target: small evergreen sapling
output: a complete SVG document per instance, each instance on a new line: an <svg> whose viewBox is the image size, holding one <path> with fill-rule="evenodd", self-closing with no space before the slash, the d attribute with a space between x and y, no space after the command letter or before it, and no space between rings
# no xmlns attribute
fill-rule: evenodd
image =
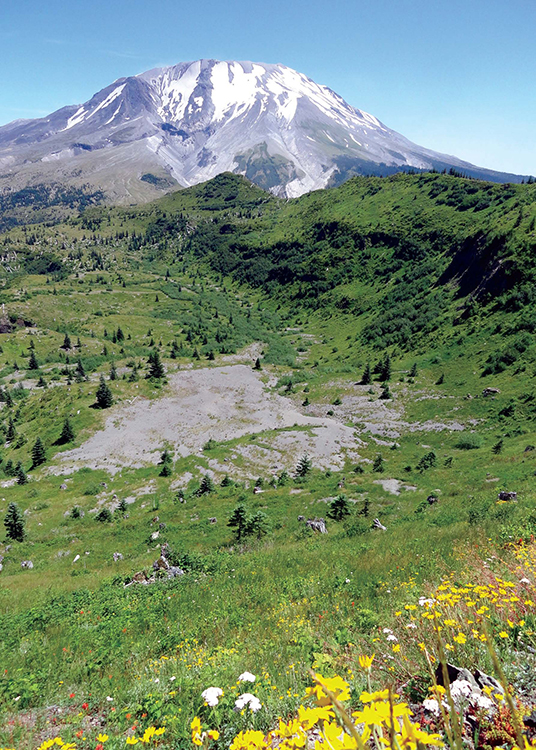
<svg viewBox="0 0 536 750"><path fill-rule="evenodd" d="M342 494L330 502L330 506L327 513L328 517L336 521L340 521L350 514L350 509L349 502L346 495Z"/></svg>
<svg viewBox="0 0 536 750"><path fill-rule="evenodd" d="M172 459L171 455L167 449L165 449L161 456L159 463L161 467L160 476L166 477L171 476L172 472Z"/></svg>
<svg viewBox="0 0 536 750"><path fill-rule="evenodd" d="M246 508L243 503L239 503L234 509L231 516L228 521L227 525L235 530L236 541L240 542L246 533L248 524L248 516Z"/></svg>
<svg viewBox="0 0 536 750"><path fill-rule="evenodd" d="M58 441L59 444L64 444L73 441L75 437L74 431L70 422L68 418L66 418L63 425L62 430L60 437Z"/></svg>
<svg viewBox="0 0 536 750"><path fill-rule="evenodd" d="M28 370L32 370L34 371L39 369L39 365L35 354L35 351L32 349L30 353L28 364Z"/></svg>
<svg viewBox="0 0 536 750"><path fill-rule="evenodd" d="M32 448L31 453L32 458L33 466L32 468L36 468L46 462L46 454L45 449L40 437L38 437Z"/></svg>
<svg viewBox="0 0 536 750"><path fill-rule="evenodd" d="M100 379L99 386L96 393L96 401L98 408L104 409L110 407L113 403L113 396L111 391L109 387L106 383L102 374L101 373Z"/></svg>
<svg viewBox="0 0 536 750"><path fill-rule="evenodd" d="M15 468L15 475L17 479L17 484L22 485L26 484L28 482L28 478L23 468L21 461L19 461Z"/></svg>
<svg viewBox="0 0 536 750"><path fill-rule="evenodd" d="M363 372L362 377L360 383L362 385L370 385L372 381L372 379L370 363L367 363Z"/></svg>
<svg viewBox="0 0 536 750"><path fill-rule="evenodd" d="M16 503L10 501L4 520L4 525L6 529L6 535L9 539L20 542L24 541L25 535L25 519L20 509Z"/></svg>
<svg viewBox="0 0 536 750"><path fill-rule="evenodd" d="M308 455L309 454L304 454L298 463L295 472L296 477L303 478L309 474L312 469L312 463Z"/></svg>

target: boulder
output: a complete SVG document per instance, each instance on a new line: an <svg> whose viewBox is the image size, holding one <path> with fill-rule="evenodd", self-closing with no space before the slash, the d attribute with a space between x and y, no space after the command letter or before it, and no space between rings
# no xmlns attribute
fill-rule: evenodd
<svg viewBox="0 0 536 750"><path fill-rule="evenodd" d="M118 552L114 552L113 554L113 558L114 562L116 562L124 559L122 554Z"/></svg>
<svg viewBox="0 0 536 750"><path fill-rule="evenodd" d="M500 389L492 387L487 387L482 391L482 395L483 397L487 397L491 395L498 394L501 392Z"/></svg>
<svg viewBox="0 0 536 750"><path fill-rule="evenodd" d="M507 501L513 502L517 501L517 492L512 492L504 491L505 490L498 492L498 500L505 502L509 502Z"/></svg>
<svg viewBox="0 0 536 750"><path fill-rule="evenodd" d="M324 518L316 518L314 519L308 519L306 522L306 526L310 527L313 531L317 531L323 534L327 533L326 523Z"/></svg>
<svg viewBox="0 0 536 750"><path fill-rule="evenodd" d="M373 520L373 528L381 530L386 530L386 527L380 522L378 518L377 518Z"/></svg>
<svg viewBox="0 0 536 750"><path fill-rule="evenodd" d="M60 490L67 490L67 485L66 483L62 483L60 486Z"/></svg>
<svg viewBox="0 0 536 750"><path fill-rule="evenodd" d="M217 518L215 517L210 517L208 520L211 525L213 525L217 523Z"/></svg>
<svg viewBox="0 0 536 750"><path fill-rule="evenodd" d="M33 569L34 566L32 561L30 560L25 560L21 562L21 568L24 569Z"/></svg>
<svg viewBox="0 0 536 750"><path fill-rule="evenodd" d="M438 496L434 494L432 494L427 497L427 503L430 505L432 505L438 502Z"/></svg>

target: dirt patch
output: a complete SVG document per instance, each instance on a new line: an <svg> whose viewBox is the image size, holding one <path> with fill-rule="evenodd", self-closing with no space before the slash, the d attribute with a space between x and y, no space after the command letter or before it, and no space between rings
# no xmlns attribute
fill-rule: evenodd
<svg viewBox="0 0 536 750"><path fill-rule="evenodd" d="M377 479L379 480L374 480L374 484L380 485L385 491L395 495L400 495L402 489L409 491L415 491L418 487L411 485L405 485L402 481L395 479Z"/></svg>
<svg viewBox="0 0 536 750"><path fill-rule="evenodd" d="M381 388L377 383L372 385L362 386L336 383L340 390L345 389L345 393L341 397L342 404L334 408L335 416L344 421L353 421L360 430L381 438L395 439L408 432L420 432L463 431L466 427L458 421L439 421L429 420L425 422L409 422L404 419L404 406L401 399L395 393L395 398L390 400L379 400ZM325 414L327 409L333 409L333 405L323 404L316 404L308 407L306 412L317 415ZM374 395L368 392L374 390Z"/></svg>
<svg viewBox="0 0 536 750"><path fill-rule="evenodd" d="M132 403L111 408L104 427L78 448L62 453L58 472L84 466L115 473L123 467L137 468L157 463L164 445L170 445L176 456L204 455L203 446L210 438L223 442L266 431L277 431L276 436L262 437L262 447L250 444L234 446L233 455L247 474L250 467L292 468L299 456L307 451L316 467L336 469L344 465L345 456L356 461L359 442L353 429L334 419L302 414L290 399L268 391L262 381L262 375L244 365L237 364L224 366L180 371L169 376L169 383L162 398L150 401L139 398ZM308 428L304 430L292 430L292 426Z"/></svg>

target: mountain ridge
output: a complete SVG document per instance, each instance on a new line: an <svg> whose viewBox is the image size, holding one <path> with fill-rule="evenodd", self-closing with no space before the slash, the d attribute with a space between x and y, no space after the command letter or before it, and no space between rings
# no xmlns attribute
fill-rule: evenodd
<svg viewBox="0 0 536 750"><path fill-rule="evenodd" d="M284 65L206 59L153 69L134 76L119 78L82 104L66 106L43 118L16 121L0 127L0 191L14 190L43 181L102 189L110 203L147 201L174 187L188 187L227 171L242 174L265 189L283 197L296 197L308 191L338 184L354 174L380 174L413 169L422 171L454 168L471 176L498 182L521 182L521 176L476 167L462 160L416 145L368 113L352 106L331 89Z"/></svg>

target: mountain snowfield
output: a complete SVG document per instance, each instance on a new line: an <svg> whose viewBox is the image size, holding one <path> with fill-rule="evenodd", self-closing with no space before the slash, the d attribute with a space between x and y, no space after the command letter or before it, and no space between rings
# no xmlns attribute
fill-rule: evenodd
<svg viewBox="0 0 536 750"><path fill-rule="evenodd" d="M14 189L44 181L91 185L105 190L109 200L124 202L149 199L162 191L203 182L226 170L241 174L276 194L290 197L340 182L355 173L384 173L410 167L424 169L454 167L469 174L496 181L519 181L519 177L478 168L456 158L422 148L385 126L374 116L351 106L329 88L284 65L228 61L200 60L157 69L116 81L79 106L66 106L45 118L17 121L0 127L0 189Z"/></svg>

